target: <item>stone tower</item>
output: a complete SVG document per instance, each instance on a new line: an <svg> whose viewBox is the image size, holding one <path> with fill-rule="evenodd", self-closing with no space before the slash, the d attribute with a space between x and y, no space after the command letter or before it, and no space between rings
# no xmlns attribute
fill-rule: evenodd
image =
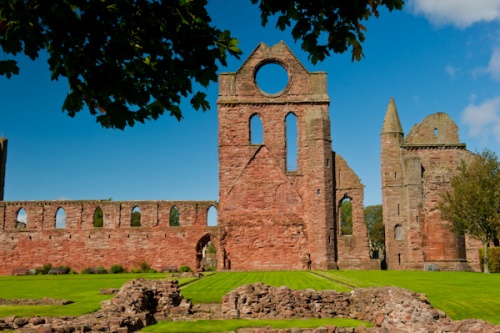
<svg viewBox="0 0 500 333"><path fill-rule="evenodd" d="M221 228L221 243L225 250L224 258L225 267L238 270L265 269L327 269L335 267L334 250L334 204L333 167L328 110L329 100L326 90L326 73L321 72L309 73L284 43L280 42L272 47L261 43L252 53L237 72L220 74L219 79L218 113L219 117L219 175L220 187L219 224ZM274 94L265 93L258 86L255 79L259 70L269 64L276 64L284 68L288 75L288 83L281 92ZM297 119L297 167L293 170L287 169L286 118L291 115ZM250 125L253 116L261 120L263 131L263 142L252 145Z"/></svg>
<svg viewBox="0 0 500 333"><path fill-rule="evenodd" d="M473 241L458 237L447 228L449 222L442 219L438 207L441 194L450 189L450 181L462 159L467 159L471 154L459 140L457 126L446 113L437 113L426 117L421 123L414 126L405 139L394 100L390 100L385 116L381 134L381 163L383 214L386 236L386 258L388 269L420 269L465 270L470 269L469 264L476 266L477 260L476 246Z"/></svg>
<svg viewBox="0 0 500 333"><path fill-rule="evenodd" d="M7 151L7 145L8 141L5 137L0 137L0 201L4 201L5 176L6 167Z"/></svg>

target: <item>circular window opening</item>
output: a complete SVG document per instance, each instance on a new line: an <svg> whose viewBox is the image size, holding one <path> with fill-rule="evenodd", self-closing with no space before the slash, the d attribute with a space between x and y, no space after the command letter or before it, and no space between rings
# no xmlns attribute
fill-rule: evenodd
<svg viewBox="0 0 500 333"><path fill-rule="evenodd" d="M288 74L284 67L276 63L271 63L263 65L257 72L255 80L257 85L262 92L269 94L276 94L284 90L288 83Z"/></svg>

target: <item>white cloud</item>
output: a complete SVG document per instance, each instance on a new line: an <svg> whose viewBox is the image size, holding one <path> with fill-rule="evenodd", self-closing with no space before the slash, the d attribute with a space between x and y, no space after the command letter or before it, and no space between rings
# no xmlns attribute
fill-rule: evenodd
<svg viewBox="0 0 500 333"><path fill-rule="evenodd" d="M466 28L475 23L483 21L489 22L500 19L500 0L412 0L407 4L413 13L423 15L432 23L436 25L443 25L450 24L460 28Z"/></svg>
<svg viewBox="0 0 500 333"><path fill-rule="evenodd" d="M453 66L449 64L445 66L445 72L449 75L452 80L454 80L459 73L460 73L460 69Z"/></svg>
<svg viewBox="0 0 500 333"><path fill-rule="evenodd" d="M465 107L461 115L461 120L468 128L468 134L472 137L480 138L482 140L486 142L489 137L493 136L498 144L500 144L500 96L487 100L480 104L475 104L475 99L473 99L469 105Z"/></svg>
<svg viewBox="0 0 500 333"><path fill-rule="evenodd" d="M490 74L495 80L500 81L500 48L495 48L492 53L486 72Z"/></svg>

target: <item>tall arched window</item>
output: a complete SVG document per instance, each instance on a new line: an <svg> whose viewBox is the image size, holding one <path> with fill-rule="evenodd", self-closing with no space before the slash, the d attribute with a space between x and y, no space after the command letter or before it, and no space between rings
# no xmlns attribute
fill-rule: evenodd
<svg viewBox="0 0 500 333"><path fill-rule="evenodd" d="M263 129L263 127L261 119L259 115L255 114L250 117L249 137L250 139L250 144L264 144Z"/></svg>
<svg viewBox="0 0 500 333"><path fill-rule="evenodd" d="M286 171L297 171L298 167L298 137L297 122L297 118L294 113L289 113L286 117Z"/></svg>
<svg viewBox="0 0 500 333"><path fill-rule="evenodd" d="M59 207L56 212L55 221L55 228L65 228L66 226L66 213L64 209L64 208Z"/></svg>
<svg viewBox="0 0 500 333"><path fill-rule="evenodd" d="M94 212L93 219L93 227L103 227L103 212L101 208L99 207L97 207Z"/></svg>
<svg viewBox="0 0 500 333"><path fill-rule="evenodd" d="M18 229L26 228L27 224L27 214L24 208L20 208L17 214L16 223L15 228Z"/></svg>
<svg viewBox="0 0 500 333"><path fill-rule="evenodd" d="M214 206L210 206L207 212L207 226L216 226L218 225L217 216L217 210Z"/></svg>
<svg viewBox="0 0 500 333"><path fill-rule="evenodd" d="M340 210L339 214L340 220L340 225L341 235L352 235L353 231L352 210L352 203L350 198L346 197L345 197L341 200L340 205Z"/></svg>
<svg viewBox="0 0 500 333"><path fill-rule="evenodd" d="M171 208L170 213L169 222L169 226L180 226L180 213L178 208L175 205Z"/></svg>
<svg viewBox="0 0 500 333"><path fill-rule="evenodd" d="M139 207L137 206L135 206L132 210L131 219L131 223L129 224L133 227L140 227L141 225L141 212Z"/></svg>

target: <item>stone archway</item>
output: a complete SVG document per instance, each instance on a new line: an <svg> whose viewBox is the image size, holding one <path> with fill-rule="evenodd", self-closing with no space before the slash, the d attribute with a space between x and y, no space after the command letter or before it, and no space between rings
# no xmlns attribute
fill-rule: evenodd
<svg viewBox="0 0 500 333"><path fill-rule="evenodd" d="M216 237L211 234L206 233L197 243L196 248L196 271L211 270L216 270L218 266L217 253L219 250L219 248Z"/></svg>

